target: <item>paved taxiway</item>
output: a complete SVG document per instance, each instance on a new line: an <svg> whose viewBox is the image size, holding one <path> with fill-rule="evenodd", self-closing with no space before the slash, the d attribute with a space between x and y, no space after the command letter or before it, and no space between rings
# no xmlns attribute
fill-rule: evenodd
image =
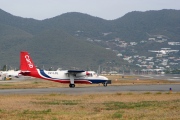
<svg viewBox="0 0 180 120"><path fill-rule="evenodd" d="M158 91L163 92L167 92L171 89L170 88L175 92L180 92L180 84L168 84L170 85L165 84L167 85L135 85L117 86L109 86L105 87L101 86L93 87L95 86L89 87L85 87L67 88L47 88L29 89L2 89L0 90L0 94L47 94L51 93L68 94L83 94L92 93L110 93L127 92L154 92L152 91L156 92Z"/></svg>

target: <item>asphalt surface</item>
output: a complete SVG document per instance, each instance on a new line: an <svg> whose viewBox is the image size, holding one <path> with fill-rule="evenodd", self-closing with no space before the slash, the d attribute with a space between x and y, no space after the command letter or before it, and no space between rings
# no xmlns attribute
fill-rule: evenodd
<svg viewBox="0 0 180 120"><path fill-rule="evenodd" d="M85 87L67 88L47 88L29 89L2 89L0 90L0 94L48 94L52 93L65 94L83 94L92 93L90 94L99 93L110 93L127 92L153 92L151 91L158 92L156 91L162 92L166 92L170 91L170 87L173 92L180 92L180 85L178 84L171 84L167 85L167 84L165 85L135 85L117 86L106 86L108 87L99 86L93 87L95 86L89 87Z"/></svg>
<svg viewBox="0 0 180 120"><path fill-rule="evenodd" d="M165 75L167 74L161 74L163 75L159 74L161 75L156 74L154 75L142 75L138 76L139 78L146 79L154 79L159 80L157 79L162 80L175 81L180 81L180 74L169 74Z"/></svg>
<svg viewBox="0 0 180 120"><path fill-rule="evenodd" d="M44 88L26 89L0 89L0 94L47 94L51 93L68 94L82 94L93 93L91 94L98 93L109 93L128 92L156 92L158 91L163 92L167 92L171 89L170 88L175 92L180 92L180 84L163 84L165 85L160 84L158 85L128 85L110 86L105 87L101 86L95 86L85 87L67 88ZM140 75L139 78L146 79L144 78L151 79L156 79L172 81L180 81L180 76L179 74L177 75ZM0 81L1 83L6 82L18 82L25 79L16 79L12 81Z"/></svg>

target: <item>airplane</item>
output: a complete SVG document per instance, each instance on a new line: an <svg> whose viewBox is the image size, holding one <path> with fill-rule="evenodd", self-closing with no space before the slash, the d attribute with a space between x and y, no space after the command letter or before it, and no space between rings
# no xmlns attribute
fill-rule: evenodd
<svg viewBox="0 0 180 120"><path fill-rule="evenodd" d="M163 49L162 47L162 50L157 50L159 51L153 50L149 50L149 52L155 52L160 53L164 55L169 54L171 52L178 52L180 50L175 50Z"/></svg>
<svg viewBox="0 0 180 120"><path fill-rule="evenodd" d="M9 70L7 71L0 71L0 76L4 78L2 79L12 79L12 77L19 78L20 77L20 73L19 75L20 71Z"/></svg>
<svg viewBox="0 0 180 120"><path fill-rule="evenodd" d="M55 82L64 83L69 83L69 87L72 88L76 87L75 86L75 83L84 84L97 84L102 83L106 88L107 84L111 84L111 80L109 80L104 76L99 76L93 71L75 70L63 70L53 71L49 71L38 69L36 67L32 59L27 51L21 51L20 54L20 74L24 76L29 76L42 79L51 81Z"/></svg>

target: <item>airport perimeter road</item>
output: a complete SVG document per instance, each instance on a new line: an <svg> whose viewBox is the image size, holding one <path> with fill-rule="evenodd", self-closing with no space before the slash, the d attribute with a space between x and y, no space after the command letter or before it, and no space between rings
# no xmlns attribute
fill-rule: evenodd
<svg viewBox="0 0 180 120"><path fill-rule="evenodd" d="M170 88L175 92L180 92L180 85L176 84L171 84L167 85L167 84L165 85L137 85L119 86L109 86L105 87L101 86L97 87L86 87L68 88L47 88L29 89L2 89L0 90L0 94L47 94L51 93L66 94L77 94L100 93L110 93L127 92L152 92L152 91L156 92L158 91L163 92L167 92L171 89Z"/></svg>

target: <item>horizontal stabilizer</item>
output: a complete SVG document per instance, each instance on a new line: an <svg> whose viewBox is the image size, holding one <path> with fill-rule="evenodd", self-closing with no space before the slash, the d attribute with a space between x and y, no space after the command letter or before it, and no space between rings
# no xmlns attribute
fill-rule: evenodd
<svg viewBox="0 0 180 120"><path fill-rule="evenodd" d="M19 74L26 76L30 74L30 71L21 71Z"/></svg>
<svg viewBox="0 0 180 120"><path fill-rule="evenodd" d="M30 73L30 71L21 71L21 73Z"/></svg>

